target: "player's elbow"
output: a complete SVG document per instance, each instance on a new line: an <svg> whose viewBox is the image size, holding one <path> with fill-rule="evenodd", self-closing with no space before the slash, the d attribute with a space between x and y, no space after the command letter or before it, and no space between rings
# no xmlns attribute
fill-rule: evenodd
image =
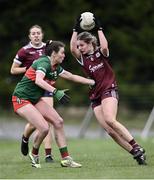
<svg viewBox="0 0 154 180"><path fill-rule="evenodd" d="M75 49L71 44L70 49L71 53L74 53L75 51Z"/></svg>
<svg viewBox="0 0 154 180"><path fill-rule="evenodd" d="M36 78L35 80L35 84L39 86L40 86L41 82L41 79L40 78Z"/></svg>
<svg viewBox="0 0 154 180"><path fill-rule="evenodd" d="M103 55L106 57L110 56L109 55L109 51L108 47L103 47L105 48L101 48L103 49L101 50Z"/></svg>
<svg viewBox="0 0 154 180"><path fill-rule="evenodd" d="M77 46L76 43L70 43L70 51L73 53L77 52L76 51Z"/></svg>
<svg viewBox="0 0 154 180"><path fill-rule="evenodd" d="M10 73L13 75L17 74L16 73L16 71L12 68L11 67Z"/></svg>

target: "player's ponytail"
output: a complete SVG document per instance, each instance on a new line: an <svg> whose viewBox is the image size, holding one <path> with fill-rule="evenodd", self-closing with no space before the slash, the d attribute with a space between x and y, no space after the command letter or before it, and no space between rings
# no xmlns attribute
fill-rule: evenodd
<svg viewBox="0 0 154 180"><path fill-rule="evenodd" d="M51 56L52 52L55 51L57 53L61 47L65 47L65 44L64 43L60 41L55 41L49 40L46 42L45 51L45 55L47 56Z"/></svg>

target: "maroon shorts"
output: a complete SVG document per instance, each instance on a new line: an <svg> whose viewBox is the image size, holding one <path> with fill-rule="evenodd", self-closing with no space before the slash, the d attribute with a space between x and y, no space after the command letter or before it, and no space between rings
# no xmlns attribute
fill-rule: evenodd
<svg viewBox="0 0 154 180"><path fill-rule="evenodd" d="M117 99L118 101L119 97L118 94L118 90L116 89L112 89L108 90L102 93L102 95L100 95L100 97L96 99L92 100L91 101L92 108L94 109L95 107L100 105L102 100L109 97L113 97Z"/></svg>

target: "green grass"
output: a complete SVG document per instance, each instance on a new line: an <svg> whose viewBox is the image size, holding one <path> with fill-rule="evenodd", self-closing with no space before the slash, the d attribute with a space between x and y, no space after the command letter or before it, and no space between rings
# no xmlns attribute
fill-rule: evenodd
<svg viewBox="0 0 154 180"><path fill-rule="evenodd" d="M42 169L36 169L31 167L28 157L23 157L20 153L20 142L16 141L6 140L0 140L0 178L5 179L68 179L127 179L149 179L154 177L154 142L151 138L147 141L137 140L146 148L147 154L147 158L148 166L140 166L132 159L131 155L126 152L117 145L111 140L107 139L95 139L91 140L87 139L68 139L68 145L69 150L76 161L82 163L83 167L78 169L68 168L62 168L60 165L60 155L57 147L54 143L53 147L53 151L55 159L55 163L50 164L44 163L44 151L42 146L40 150L41 157L40 157Z"/></svg>

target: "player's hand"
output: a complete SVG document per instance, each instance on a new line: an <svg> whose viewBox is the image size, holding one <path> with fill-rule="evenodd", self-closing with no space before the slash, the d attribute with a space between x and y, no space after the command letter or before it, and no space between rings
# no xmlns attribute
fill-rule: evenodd
<svg viewBox="0 0 154 180"><path fill-rule="evenodd" d="M81 31L80 25L81 19L81 15L79 15L76 20L73 28L73 31L77 32Z"/></svg>
<svg viewBox="0 0 154 180"><path fill-rule="evenodd" d="M91 85L89 85L89 89L91 90L95 88L96 86L96 84L94 80L93 79L93 84Z"/></svg>
<svg viewBox="0 0 154 180"><path fill-rule="evenodd" d="M95 16L94 15L95 26L96 30L103 30L100 20Z"/></svg>
<svg viewBox="0 0 154 180"><path fill-rule="evenodd" d="M68 89L60 90L55 89L53 93L53 96L59 101L60 101L61 104L67 104L69 102L70 98L65 92L69 90Z"/></svg>

